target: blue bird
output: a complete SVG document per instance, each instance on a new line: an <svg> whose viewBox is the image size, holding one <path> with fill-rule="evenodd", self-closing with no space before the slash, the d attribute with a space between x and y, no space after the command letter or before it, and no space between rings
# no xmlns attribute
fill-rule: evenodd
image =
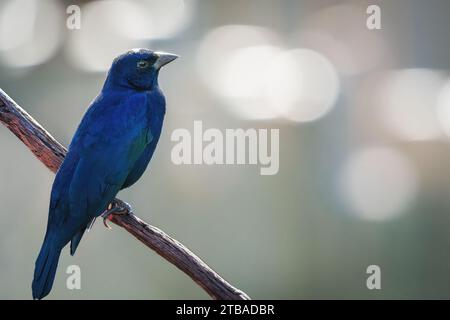
<svg viewBox="0 0 450 320"><path fill-rule="evenodd" d="M160 68L178 57L176 55L144 49L134 49L116 58L113 62L101 91L91 104L83 118L70 144L67 155L56 175L52 188L46 234L38 257L36 261L32 289L33 299L41 299L49 293L52 287L61 251L71 241L70 252L73 255L85 231L100 214L105 218L109 213L125 211L124 204L110 205L119 191L132 185L139 179L145 170L155 150L162 128L165 111L165 98L158 85L158 76Z"/></svg>

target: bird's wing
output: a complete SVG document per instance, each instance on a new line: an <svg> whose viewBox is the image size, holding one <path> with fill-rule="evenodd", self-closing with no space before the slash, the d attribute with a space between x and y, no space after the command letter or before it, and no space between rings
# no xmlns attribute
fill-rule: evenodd
<svg viewBox="0 0 450 320"><path fill-rule="evenodd" d="M126 179L121 188L122 189L127 188L135 183L142 175L146 169L150 161L156 147L158 141L158 137L154 137L150 134L148 139L149 143L144 151L139 158L135 163L133 167L130 171Z"/></svg>
<svg viewBox="0 0 450 320"><path fill-rule="evenodd" d="M67 211L68 207L68 203L65 201L60 201L67 198L68 193L68 189L74 172L77 166L79 159L78 155L74 152L69 151L66 156L57 173L52 187L49 211L48 226L59 225L59 220L64 217L60 212Z"/></svg>
<svg viewBox="0 0 450 320"><path fill-rule="evenodd" d="M124 183L121 188L124 189L134 184L142 175L146 169L151 159L156 147L161 133L162 125L164 118L164 113L157 113L151 115L151 121L153 125L153 132L149 129L147 136L147 146L138 159L135 163L133 167L130 171ZM165 107L165 102L163 99L160 103Z"/></svg>
<svg viewBox="0 0 450 320"><path fill-rule="evenodd" d="M53 187L49 219L49 224L58 227L63 234L71 237L78 231L86 226L93 217L98 216L117 194L135 162L144 150L147 144L147 132L145 124L138 121L131 126L126 119L117 119L120 115L120 106L109 106L116 109L117 114L106 115L101 118L93 117L95 110L87 113L75 136L69 152L58 174ZM127 99L123 104L128 110L133 108L134 104L143 102L138 99Z"/></svg>

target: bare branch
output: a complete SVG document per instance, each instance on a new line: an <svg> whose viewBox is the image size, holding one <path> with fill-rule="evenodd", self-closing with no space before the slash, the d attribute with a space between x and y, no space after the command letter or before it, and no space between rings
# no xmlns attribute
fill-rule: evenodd
<svg viewBox="0 0 450 320"><path fill-rule="evenodd" d="M241 300L246 300L250 299L244 292L234 287L221 277L198 257L182 244L159 229L146 223L132 213L124 215L112 215L110 220L127 231L147 246L188 275L214 299ZM64 159L67 150L54 138L35 120L0 88L0 122L6 126L25 144L42 163L52 171L56 172Z"/></svg>

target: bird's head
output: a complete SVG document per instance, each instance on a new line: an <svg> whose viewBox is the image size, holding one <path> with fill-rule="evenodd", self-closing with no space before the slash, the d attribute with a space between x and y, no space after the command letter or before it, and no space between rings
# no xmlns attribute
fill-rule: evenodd
<svg viewBox="0 0 450 320"><path fill-rule="evenodd" d="M150 90L157 85L157 80L160 68L165 65L176 59L178 56L173 54L162 52L153 51L146 49L133 49L115 58L109 71L105 86L116 86L133 88L139 90Z"/></svg>

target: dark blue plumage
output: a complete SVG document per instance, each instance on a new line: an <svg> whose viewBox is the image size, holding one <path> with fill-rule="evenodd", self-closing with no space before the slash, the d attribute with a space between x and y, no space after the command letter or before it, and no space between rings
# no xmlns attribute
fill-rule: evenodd
<svg viewBox="0 0 450 320"><path fill-rule="evenodd" d="M82 120L71 142L67 155L56 176L52 189L46 235L40 252L36 261L32 289L34 299L41 299L51 291L61 250L71 241L71 254L74 254L79 242L90 222L102 213L120 190L134 184L144 172L154 152L161 132L165 109L165 99L158 85L158 74L161 67L175 59L175 55L150 51L145 49L136 49L122 55L114 60L101 92L91 105Z"/></svg>

